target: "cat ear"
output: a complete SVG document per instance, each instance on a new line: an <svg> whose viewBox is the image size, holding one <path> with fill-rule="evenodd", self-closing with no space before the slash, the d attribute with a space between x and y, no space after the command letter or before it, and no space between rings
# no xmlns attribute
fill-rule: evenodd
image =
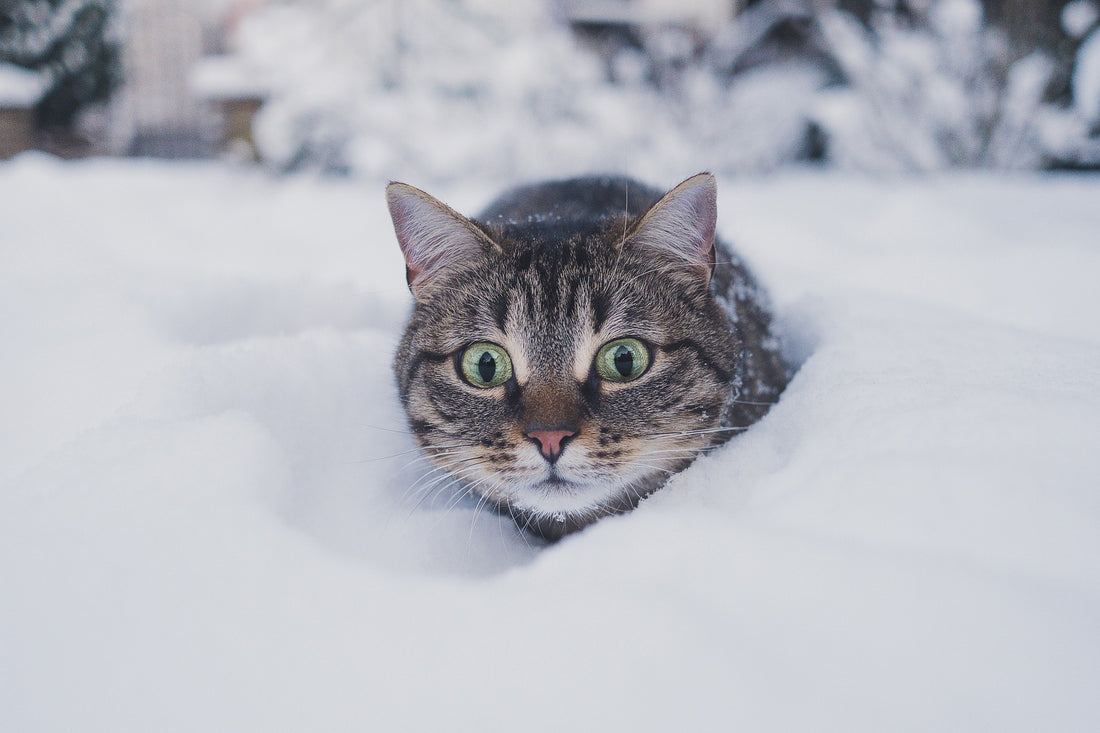
<svg viewBox="0 0 1100 733"><path fill-rule="evenodd" d="M634 226L629 238L629 246L637 247L699 268L709 279L715 263L714 244L717 213L717 188L715 178L710 173L701 173L686 180L671 190L649 209Z"/></svg>
<svg viewBox="0 0 1100 733"><path fill-rule="evenodd" d="M407 184L394 182L387 186L386 197L399 245L405 257L407 282L415 297L424 286L443 269L459 262L483 256L489 251L500 248L490 238L470 221L427 193Z"/></svg>

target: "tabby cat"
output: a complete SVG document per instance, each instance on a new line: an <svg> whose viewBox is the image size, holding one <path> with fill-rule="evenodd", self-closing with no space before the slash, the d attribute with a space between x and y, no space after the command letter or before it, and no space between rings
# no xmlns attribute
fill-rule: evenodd
<svg viewBox="0 0 1100 733"><path fill-rule="evenodd" d="M625 177L583 178L525 186L505 193L477 218L469 220L426 193L400 182L388 185L387 198L415 307L393 364L408 423L424 454L443 472L526 529L548 538L559 538L604 516L627 511L702 454L758 420L783 391L791 375L772 332L765 296L741 261L716 239L716 182L705 172L690 178L665 194Z"/></svg>

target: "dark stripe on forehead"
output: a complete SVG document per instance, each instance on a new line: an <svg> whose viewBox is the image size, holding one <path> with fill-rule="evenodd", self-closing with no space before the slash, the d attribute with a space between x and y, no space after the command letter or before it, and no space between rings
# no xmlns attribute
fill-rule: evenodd
<svg viewBox="0 0 1100 733"><path fill-rule="evenodd" d="M575 319L577 304L577 283L572 283L563 285L566 289L566 295L565 314L571 322Z"/></svg>
<svg viewBox="0 0 1100 733"><path fill-rule="evenodd" d="M501 332L505 332L505 326L508 312L511 301L511 291L505 290L496 296L492 303L492 309L495 322Z"/></svg>
<svg viewBox="0 0 1100 733"><path fill-rule="evenodd" d="M559 285L561 271L558 263L548 261L549 258L542 258L536 265L535 272L537 276L536 280L541 292L540 302L544 311L544 315L557 316L561 295Z"/></svg>
<svg viewBox="0 0 1100 733"><path fill-rule="evenodd" d="M714 372L717 377L722 381L727 383L730 382L732 375L709 358L702 346L693 340L689 339L679 341L657 347L664 353L673 353L683 348L687 348L693 351L702 364Z"/></svg>
<svg viewBox="0 0 1100 733"><path fill-rule="evenodd" d="M591 299L591 306L594 318L594 331L599 332L607 318L610 307L609 299L606 293L598 291L592 294Z"/></svg>
<svg viewBox="0 0 1100 733"><path fill-rule="evenodd" d="M588 249L580 244L575 242L571 248L573 262L580 268L586 268L590 266L591 259L589 255Z"/></svg>

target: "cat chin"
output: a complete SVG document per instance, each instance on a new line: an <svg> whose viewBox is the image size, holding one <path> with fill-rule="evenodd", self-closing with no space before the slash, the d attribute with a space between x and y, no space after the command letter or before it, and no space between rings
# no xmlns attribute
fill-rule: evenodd
<svg viewBox="0 0 1100 733"><path fill-rule="evenodd" d="M626 503L634 504L628 499L632 496L640 497L635 486L648 483L644 475L630 477L616 476L608 480L598 480L577 481L554 476L518 486L513 486L506 499L507 505L529 514L551 516L561 513L568 515L600 515L615 511Z"/></svg>
<svg viewBox="0 0 1100 733"><path fill-rule="evenodd" d="M612 487L605 483L595 482L578 483L552 479L515 489L509 494L508 503L512 506L523 511L538 514L552 514L563 512L568 514L589 512L602 506L615 495Z"/></svg>
<svg viewBox="0 0 1100 733"><path fill-rule="evenodd" d="M545 480L518 487L513 485L508 497L497 501L497 510L508 514L524 529L553 542L588 526L602 517L622 513L635 507L639 501L663 483L662 475L641 475L635 480L627 480L620 476L585 482L570 482Z"/></svg>

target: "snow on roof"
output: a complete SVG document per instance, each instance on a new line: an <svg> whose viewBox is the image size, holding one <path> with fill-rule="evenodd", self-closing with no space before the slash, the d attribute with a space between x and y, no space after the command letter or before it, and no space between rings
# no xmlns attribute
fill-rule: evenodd
<svg viewBox="0 0 1100 733"><path fill-rule="evenodd" d="M264 97L270 92L270 86L264 74L239 56L224 55L201 58L191 69L188 80L189 87L193 93L206 100L221 100L237 98Z"/></svg>
<svg viewBox="0 0 1100 733"><path fill-rule="evenodd" d="M42 97L46 90L46 80L41 74L10 64L0 64L0 107L30 107L36 104Z"/></svg>

